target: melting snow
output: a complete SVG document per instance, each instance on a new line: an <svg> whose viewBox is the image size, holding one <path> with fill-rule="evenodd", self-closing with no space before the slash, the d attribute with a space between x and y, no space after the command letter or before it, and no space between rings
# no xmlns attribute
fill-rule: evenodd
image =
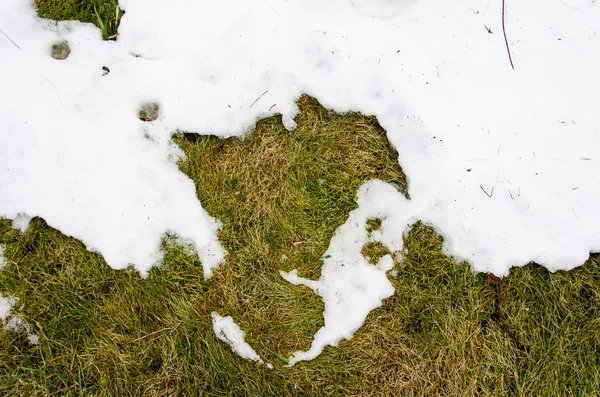
<svg viewBox="0 0 600 397"><path fill-rule="evenodd" d="M13 218L12 223L12 227L21 231L22 234L26 233L32 218L30 217L26 214L22 213L19 213Z"/></svg>
<svg viewBox="0 0 600 397"><path fill-rule="evenodd" d="M0 270L2 270L6 265L6 258L4 257L5 247L3 244L0 244Z"/></svg>
<svg viewBox="0 0 600 397"><path fill-rule="evenodd" d="M10 316L12 309L16 303L17 299L15 297L9 296L5 297L5 296L0 295L0 321L5 322Z"/></svg>
<svg viewBox="0 0 600 397"><path fill-rule="evenodd" d="M5 324L5 329L15 333L21 333L27 335L28 342L31 344L37 344L39 340L39 336L36 334L31 332L31 325L27 323L19 317L11 317Z"/></svg>
<svg viewBox="0 0 600 397"><path fill-rule="evenodd" d="M30 344L37 344L39 340L39 336L32 331L32 327L21 318L16 316L11 316L11 312L18 299L9 295L7 297L0 295L0 320L4 326L5 329L12 332L25 334Z"/></svg>
<svg viewBox="0 0 600 397"><path fill-rule="evenodd" d="M266 364L245 340L245 332L236 324L231 316L223 317L214 311L212 314L213 329L217 338L225 342L231 347L233 351L243 358L254 361L260 364L265 364L269 369L273 368L271 364Z"/></svg>
<svg viewBox="0 0 600 397"><path fill-rule="evenodd" d="M381 305L382 300L393 295L394 289L386 274L395 265L391 254L382 257L376 265L372 265L362 256L361 251L364 245L369 242L380 242L393 254L402 250L404 233L415 220L411 216L413 209L410 202L392 186L381 181L375 180L363 184L358 193L358 208L350 213L348 220L337 231L323 257L323 264L320 280L314 281L298 277L296 270L288 273L281 272L282 277L291 283L298 285L306 285L322 297L325 304L324 325L316 334L310 350L297 352L290 358L290 366L302 360L311 360L318 356L326 345L336 346L341 339L350 339L355 331L360 327L370 312ZM369 234L367 230L367 220L377 218L383 220L380 229Z"/></svg>

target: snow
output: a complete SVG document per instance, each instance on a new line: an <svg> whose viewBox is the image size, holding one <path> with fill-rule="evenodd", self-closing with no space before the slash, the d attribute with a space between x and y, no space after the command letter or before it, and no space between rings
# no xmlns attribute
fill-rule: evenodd
<svg viewBox="0 0 600 397"><path fill-rule="evenodd" d="M215 237L220 224L206 214L196 197L196 191L192 181L179 172L174 160L178 155L178 149L167 139L154 138L151 129L162 130L161 121L147 128L135 112L147 95L142 87L127 84L139 61L114 43L102 42L99 31L94 26L75 23L56 23L37 19L28 0L7 0L0 3L0 18L3 30L20 48L0 37L0 53L5 60L0 67L0 85L4 94L0 96L0 113L2 120L0 136L0 217L14 219L14 226L24 231L28 218L22 214L41 217L65 234L79 238L90 250L100 252L111 267L121 269L133 264L143 274L161 259L160 241L165 234L172 233L192 242L202 262L207 277L223 258L225 253ZM59 61L49 57L52 43L68 40L72 51L67 60ZM111 72L104 77L102 67L110 64Z"/></svg>
<svg viewBox="0 0 600 397"><path fill-rule="evenodd" d="M0 270L4 269L4 268L6 265L6 258L4 257L5 247L3 244L0 244Z"/></svg>
<svg viewBox="0 0 600 397"><path fill-rule="evenodd" d="M596 35L600 10L592 0L573 4L547 1L509 2L506 12L507 32L516 69L510 68L501 30L501 2L469 0L447 3L431 0L409 1L366 0L355 2L344 0L322 2L280 1L245 2L230 0L211 5L209 13L201 3L127 0L120 3L127 12L121 25L119 43L155 64L163 64L163 82L156 97L164 98L166 116L176 119L180 129L239 135L259 117L280 112L287 121L295 115L294 99L303 91L316 96L325 106L340 111L357 110L376 115L399 152L399 160L408 177L411 199L424 204L420 219L435 226L446 238L445 251L459 259L469 260L476 270L506 275L510 267L536 261L552 270L571 268L584 262L590 251L600 251L600 235L594 230L600 215L595 203L600 193L600 184L595 177L600 166L598 124L600 51ZM179 86L178 98L170 98L164 86ZM176 62L181 73L166 71ZM177 30L164 21L179 21Z"/></svg>
<svg viewBox="0 0 600 397"><path fill-rule="evenodd" d="M273 368L271 364L266 364L245 340L246 333L236 324L231 316L223 317L214 311L211 315L213 323L213 329L217 338L223 341L229 345L233 351L241 357L258 363L266 366L270 369Z"/></svg>
<svg viewBox="0 0 600 397"><path fill-rule="evenodd" d="M26 335L29 343L33 345L37 344L39 341L39 336L32 331L32 327L21 318L16 316L10 316L13 308L18 300L16 297L0 295L0 320L6 330L16 333L21 333Z"/></svg>
<svg viewBox="0 0 600 397"><path fill-rule="evenodd" d="M9 296L4 296L0 295L0 321L4 322L8 319L9 319L12 309L16 303L17 299L15 297Z"/></svg>
<svg viewBox="0 0 600 397"><path fill-rule="evenodd" d="M313 342L309 350L296 352L290 359L289 366L303 360L311 360L318 356L326 345L336 346L343 339L350 339L355 331L360 327L370 312L381 305L382 300L393 295L395 290L385 274L394 267L393 255L402 249L404 232L416 221L411 216L413 204L391 185L378 180L373 180L366 183L359 189L357 200L358 208L351 212L346 222L337 229L328 249L323 256L323 265L320 279L315 281L298 277L296 269L289 273L281 272L282 277L293 284L307 286L322 297L325 305L324 316L324 326L315 334ZM380 242L392 253L381 257L377 265L372 265L361 254L362 247L369 242ZM366 222L370 219L380 219L382 223L380 229L369 233Z"/></svg>
<svg viewBox="0 0 600 397"><path fill-rule="evenodd" d="M23 234L27 232L30 223L32 218L30 217L26 214L22 213L18 213L14 218L12 222L12 227L21 231Z"/></svg>
<svg viewBox="0 0 600 397"><path fill-rule="evenodd" d="M33 333L28 333L27 338L28 341L30 345L37 345L39 342L39 337L37 334Z"/></svg>
<svg viewBox="0 0 600 397"><path fill-rule="evenodd" d="M0 4L0 28L10 39L0 34L0 216L15 220L15 228L25 224L23 214L42 217L53 227L84 242L89 249L101 253L112 268L123 268L132 263L143 275L161 259L160 242L165 234L176 235L194 245L208 278L226 255L216 236L220 223L208 215L198 201L194 184L176 168L181 153L171 140L172 133L179 130L226 136L245 134L259 118L279 114L287 128L293 129L299 94L313 94L325 107L341 112L354 110L376 115L399 154L399 162L409 181L410 203L384 208L389 217L419 219L434 226L445 238L444 251L460 260L468 260L475 270L505 276L511 267L535 261L552 271L580 266L592 252L600 251L598 198L600 194L600 112L600 68L599 7L595 0L506 1L506 32L515 68L511 69L502 31L502 2L498 0L329 0L276 0L204 2L144 0L120 0L124 10L118 42L103 42L97 28L76 22L57 23L36 18L30 0L3 0ZM361 321L348 319L345 331L325 327L313 344L315 349L348 336ZM157 120L147 123L138 119L138 109L150 101L161 105ZM366 306L371 307L392 291L383 288L348 318L364 319ZM67 40L72 53L62 62L51 57L51 45ZM308 284L324 296L335 289L324 282L302 280L290 274L287 279ZM385 285L383 273L371 270L375 285ZM364 268L362 259L349 255L358 270ZM323 270L336 267L333 261L325 261Z"/></svg>
<svg viewBox="0 0 600 397"><path fill-rule="evenodd" d="M32 345L38 344L39 340L39 336L32 332L31 325L27 323L19 317L11 317L9 321L5 323L6 330L16 333L26 334L28 342Z"/></svg>

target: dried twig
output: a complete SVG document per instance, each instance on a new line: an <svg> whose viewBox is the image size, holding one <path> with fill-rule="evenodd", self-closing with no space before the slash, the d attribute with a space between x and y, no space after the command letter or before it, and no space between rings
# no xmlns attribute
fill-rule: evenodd
<svg viewBox="0 0 600 397"><path fill-rule="evenodd" d="M1 28L0 31L13 45L15 45L18 49L22 49L5 33Z"/></svg>
<svg viewBox="0 0 600 397"><path fill-rule="evenodd" d="M511 66L514 71L514 67L508 41L507 39L505 25L505 0L502 0L502 26L504 38L508 55Z"/></svg>
<svg viewBox="0 0 600 397"><path fill-rule="evenodd" d="M255 103L259 100L266 94L268 93L268 90L267 90L259 96L250 106L251 109Z"/></svg>
<svg viewBox="0 0 600 397"><path fill-rule="evenodd" d="M492 187L491 193L487 194L489 193L481 186L480 185L481 190L490 198L492 198L494 191L494 187Z"/></svg>

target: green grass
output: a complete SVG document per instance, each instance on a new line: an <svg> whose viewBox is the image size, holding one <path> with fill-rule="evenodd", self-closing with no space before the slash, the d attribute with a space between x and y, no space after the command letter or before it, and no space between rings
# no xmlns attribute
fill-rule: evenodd
<svg viewBox="0 0 600 397"><path fill-rule="evenodd" d="M397 292L372 313L353 339L326 349L319 358L286 369L280 357L309 347L313 333L322 326L323 303L307 288L292 286L280 278L277 271L297 268L303 277L318 278L323 255L334 232L356 205L354 198L360 184L375 177L395 184L406 194L406 181L397 164L395 153L375 119L353 113L341 115L326 111L314 99L301 97L297 131L287 132L277 117L262 120L245 140L215 138L180 132L175 139L187 156L179 166L196 184L201 205L224 223L219 238L229 253L226 262L209 281L204 279L200 262L169 238L164 239L164 262L142 280L134 270L114 271L107 266L100 255L88 252L79 241L65 236L36 217L25 235L10 227L10 221L0 220L0 244L5 244L8 265L0 274L0 293L18 296L17 312L33 325L40 338L39 345L31 346L23 335L0 331L0 396L135 396L314 395L369 396L600 395L600 258L596 255L580 268L552 274L535 264L513 269L505 279L473 273L467 264L459 263L441 253L442 240L429 225L416 224L405 238L405 251L391 279ZM259 355L276 366L272 371L239 358L212 331L210 312L233 316ZM363 252L374 259L385 253L379 245L365 245ZM375 218L368 225L373 231L380 226ZM89 4L57 1L43 4Z"/></svg>
<svg viewBox="0 0 600 397"><path fill-rule="evenodd" d="M118 5L118 0L35 0L39 15L44 18L58 20L76 20L93 23L100 29L105 40L111 39L116 39L118 32L118 28L123 12Z"/></svg>

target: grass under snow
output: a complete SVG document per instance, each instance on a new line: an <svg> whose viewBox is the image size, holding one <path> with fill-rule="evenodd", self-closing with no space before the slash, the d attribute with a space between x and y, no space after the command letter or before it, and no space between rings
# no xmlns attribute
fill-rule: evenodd
<svg viewBox="0 0 600 397"><path fill-rule="evenodd" d="M411 395L600 395L600 257L594 256L581 268L553 274L534 264L515 269L504 279L472 272L467 264L457 263L441 252L442 240L429 225L417 224L406 237L404 256L391 279L397 292L372 313L353 339L326 350L318 359L285 369L282 358L299 349L308 349L314 332L322 326L322 301L306 288L291 285L281 279L277 271L297 268L303 277L318 278L323 255L334 233L355 206L354 197L360 184L375 177L396 184L405 194L410 189L396 161L397 156L374 118L352 113L341 115L326 111L315 100L304 96L299 102L298 130L288 133L276 116L262 121L244 141L181 133L173 137L187 155L179 167L198 185L198 197L206 210L224 223L219 238L229 253L227 261L210 280L204 280L199 260L169 237L164 240L165 261L142 280L135 271L114 271L105 264L101 256L87 251L79 241L66 237L36 217L25 235L11 227L10 221L0 219L0 243L5 245L6 268L0 272L0 294L19 297L16 309L40 336L39 345L30 345L24 335L0 331L0 396L66 396L331 395L388 396ZM112 0L39 1L40 15L55 18L76 18L102 25L105 39L115 34L119 17L115 17L116 4ZM247 333L247 340L275 370L269 370L239 358L213 334L210 315L213 310L232 316ZM372 258L383 254L381 246L367 245L362 252ZM376 229L379 223L373 219L369 227Z"/></svg>

